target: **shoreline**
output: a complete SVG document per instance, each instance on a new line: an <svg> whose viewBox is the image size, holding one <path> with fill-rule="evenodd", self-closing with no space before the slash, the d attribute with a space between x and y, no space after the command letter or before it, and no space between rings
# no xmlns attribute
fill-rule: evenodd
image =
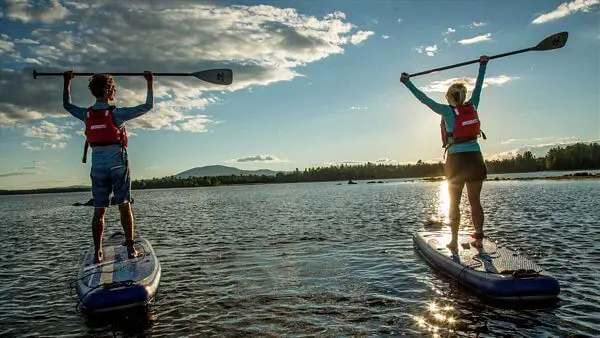
<svg viewBox="0 0 600 338"><path fill-rule="evenodd" d="M486 181L520 181L543 180L571 180L594 179L600 179L600 173L594 174L587 172L576 172L576 173L557 176L531 177L501 177L487 178ZM436 182L445 180L446 179L442 176L438 177L429 177L420 179L420 181L431 182ZM496 174L488 174L488 176L493 175L498 175Z"/></svg>
<svg viewBox="0 0 600 338"><path fill-rule="evenodd" d="M566 175L554 176L530 177L499 177L489 178L485 181L521 181L544 180L551 180L555 181L566 180L581 180L600 179L600 173L595 174L584 171ZM52 188L30 189L0 190L0 196L19 195L32 195L54 193L87 192L91 192L91 187L79 187L77 188ZM445 176L438 176L436 177L428 177L409 179L405 182L439 182L445 180ZM217 185L218 186L256 185L279 184L283 182L257 182L255 183L225 184ZM132 189L132 191L160 189L193 188L197 188L196 186L192 187L180 187L174 186L172 187L155 187L139 189ZM381 178L374 180L350 180L356 183L359 181L371 181L361 184L375 183L372 181L377 181L377 183L385 183ZM347 178L331 182L348 182ZM287 183L311 183L309 182L284 182ZM407 178L393 178L396 179L405 179ZM211 187L209 186L197 186L200 187ZM520 174L518 173L507 173L510 174ZM338 183L339 186L345 183ZM487 174L490 175L498 175L496 174ZM317 182L324 182L322 181L314 181Z"/></svg>

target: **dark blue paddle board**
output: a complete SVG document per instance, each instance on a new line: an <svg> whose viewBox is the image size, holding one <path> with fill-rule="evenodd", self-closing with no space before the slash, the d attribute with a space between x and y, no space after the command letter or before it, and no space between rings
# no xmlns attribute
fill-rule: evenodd
<svg viewBox="0 0 600 338"><path fill-rule="evenodd" d="M103 241L103 262L99 264L93 264L94 250L93 246L87 251L80 266L75 288L84 310L91 312L103 312L123 309L145 305L152 301L157 291L161 275L161 267L158 259L150 243L145 238L135 238L134 246L140 255L134 258L128 258L127 249L123 244L125 239L123 233L118 232Z"/></svg>
<svg viewBox="0 0 600 338"><path fill-rule="evenodd" d="M458 281L480 295L496 300L515 301L547 301L556 299L560 291L560 287L558 281L547 273L533 261L514 251L496 244L488 238L483 239L483 249L478 249L472 246L473 239L466 233L459 234L459 243L457 251L452 251L446 247L452 237L448 231L425 231L415 233L413 237L414 246L426 262L446 275Z"/></svg>

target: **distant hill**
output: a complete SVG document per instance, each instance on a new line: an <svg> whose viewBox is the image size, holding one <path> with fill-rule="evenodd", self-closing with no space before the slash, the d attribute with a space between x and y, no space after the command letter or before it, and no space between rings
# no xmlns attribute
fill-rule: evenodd
<svg viewBox="0 0 600 338"><path fill-rule="evenodd" d="M185 171L175 175L175 177L180 178L212 176L244 175L260 175L275 176L278 172L266 169L256 170L243 170L233 167L224 166L220 165L212 165L210 166L198 167L191 169Z"/></svg>

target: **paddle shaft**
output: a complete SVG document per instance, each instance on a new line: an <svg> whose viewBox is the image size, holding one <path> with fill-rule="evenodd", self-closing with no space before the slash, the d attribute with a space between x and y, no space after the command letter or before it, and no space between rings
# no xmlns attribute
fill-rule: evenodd
<svg viewBox="0 0 600 338"><path fill-rule="evenodd" d="M413 77L430 73L443 70L459 67L480 62L479 58L474 60L468 61L448 66L433 69L408 75L409 77ZM529 51L534 50L534 46L529 48L523 49L505 53L492 56L489 57L490 60L521 53Z"/></svg>
<svg viewBox="0 0 600 338"><path fill-rule="evenodd" d="M153 73L153 75L160 76L196 76L192 73ZM35 78L38 76L63 76L65 73L40 73L33 71L33 77ZM107 73L115 76L143 76L143 73L135 73L124 72L120 73ZM91 76L99 73L73 73L73 75L78 76Z"/></svg>

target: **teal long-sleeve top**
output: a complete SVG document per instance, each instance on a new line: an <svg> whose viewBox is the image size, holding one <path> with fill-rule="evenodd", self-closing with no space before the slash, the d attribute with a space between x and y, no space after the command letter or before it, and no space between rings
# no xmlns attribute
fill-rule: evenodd
<svg viewBox="0 0 600 338"><path fill-rule="evenodd" d="M418 100L427 106L433 111L442 116L446 129L446 131L451 132L454 128L456 120L453 109L450 105L436 102L430 98L420 90L409 80L405 84L408 89L413 93ZM479 71L475 86L470 101L475 107L477 109L479 104L481 91L485 74L487 64L480 64ZM480 152L481 150L477 140L470 141L451 145L448 149L449 154L464 152Z"/></svg>

